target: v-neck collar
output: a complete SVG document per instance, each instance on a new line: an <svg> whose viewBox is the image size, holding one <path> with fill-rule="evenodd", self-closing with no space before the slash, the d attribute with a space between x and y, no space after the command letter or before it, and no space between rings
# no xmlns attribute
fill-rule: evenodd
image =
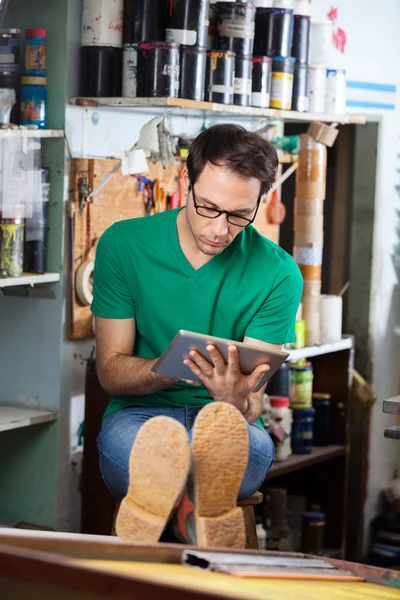
<svg viewBox="0 0 400 600"><path fill-rule="evenodd" d="M219 254L214 256L207 262L196 270L189 261L183 251L179 240L177 219L180 212L185 207L182 207L176 211L175 218L171 219L170 224L170 236L172 248L177 259L184 272L190 277L194 279L201 277L215 268L221 265L226 264L232 259L234 249L242 236L242 232L234 239L232 243Z"/></svg>

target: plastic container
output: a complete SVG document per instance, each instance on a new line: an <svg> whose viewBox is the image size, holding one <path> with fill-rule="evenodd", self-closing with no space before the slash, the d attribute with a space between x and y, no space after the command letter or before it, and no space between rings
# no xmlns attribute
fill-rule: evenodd
<svg viewBox="0 0 400 600"><path fill-rule="evenodd" d="M294 70L295 58L279 57L275 57L272 64L271 89L270 107L275 108L289 110L291 109L292 101Z"/></svg>
<svg viewBox="0 0 400 600"><path fill-rule="evenodd" d="M317 555L322 555L324 547L324 533L326 521L326 516L324 513L315 511L304 512L302 517L303 531L303 537L302 552Z"/></svg>
<svg viewBox="0 0 400 600"><path fill-rule="evenodd" d="M317 446L323 446L331 443L331 411L332 403L330 394L319 394L315 393L312 398L313 402L313 406L315 410L313 432L313 444Z"/></svg>
<svg viewBox="0 0 400 600"><path fill-rule="evenodd" d="M1 229L0 262L1 275L4 277L18 277L22 275L23 271L24 241L24 220L19 217L11 219L3 219L0 228Z"/></svg>
<svg viewBox="0 0 400 600"><path fill-rule="evenodd" d="M293 454L308 454L312 452L313 434L313 424L315 411L312 407L311 409L300 409L293 410L292 436L292 450Z"/></svg>
<svg viewBox="0 0 400 600"><path fill-rule="evenodd" d="M342 338L342 320L343 304L342 297L338 295L321 295L320 301L321 323L321 344L339 342Z"/></svg>
<svg viewBox="0 0 400 600"><path fill-rule="evenodd" d="M290 367L290 398L291 404L298 404L300 403L312 407L313 372L312 364L308 363L304 366L292 365Z"/></svg>
<svg viewBox="0 0 400 600"><path fill-rule="evenodd" d="M27 29L25 33L25 76L44 77L46 74L46 29Z"/></svg>
<svg viewBox="0 0 400 600"><path fill-rule="evenodd" d="M47 79L43 77L21 77L21 116L20 121L21 125L37 125L39 129L45 129L47 126Z"/></svg>
<svg viewBox="0 0 400 600"><path fill-rule="evenodd" d="M278 462L286 460L292 454L291 445L292 413L289 407L289 397L269 396L271 411L271 424L270 433L273 438L275 446L275 457Z"/></svg>

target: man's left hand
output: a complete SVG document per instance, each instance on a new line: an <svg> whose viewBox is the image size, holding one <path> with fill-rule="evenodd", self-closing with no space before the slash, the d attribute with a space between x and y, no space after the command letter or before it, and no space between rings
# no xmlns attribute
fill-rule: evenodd
<svg viewBox="0 0 400 600"><path fill-rule="evenodd" d="M228 364L225 364L224 358L214 346L210 345L206 347L210 356L210 360L205 359L198 351L191 351L188 356L183 362L204 385L215 401L231 403L243 413L247 410L248 398L252 391L257 385L263 376L270 368L267 364L260 365L249 375L242 374L240 370L238 351L236 347L232 345L228 347Z"/></svg>

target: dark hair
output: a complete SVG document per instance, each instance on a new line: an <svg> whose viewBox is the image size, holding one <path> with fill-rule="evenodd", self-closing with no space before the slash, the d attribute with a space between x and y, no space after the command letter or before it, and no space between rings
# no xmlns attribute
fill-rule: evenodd
<svg viewBox="0 0 400 600"><path fill-rule="evenodd" d="M239 176L245 178L254 178L260 181L262 194L267 193L274 182L278 164L278 159L276 151L272 144L256 133L247 131L244 127L233 124L214 125L203 132L192 142L187 160L187 166L190 183L194 185L207 163L219 166L223 166Z"/></svg>

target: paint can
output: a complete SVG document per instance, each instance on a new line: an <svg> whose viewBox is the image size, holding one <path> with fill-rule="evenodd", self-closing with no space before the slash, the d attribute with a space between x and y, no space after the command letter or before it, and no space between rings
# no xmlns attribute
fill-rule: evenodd
<svg viewBox="0 0 400 600"><path fill-rule="evenodd" d="M270 106L270 96L271 78L272 60L270 57L263 56L259 57L254 57L252 61L252 88L251 105L256 107L267 108Z"/></svg>
<svg viewBox="0 0 400 600"><path fill-rule="evenodd" d="M304 63L308 62L310 32L311 20L309 16L298 15L294 15L293 36L292 50L291 55L298 60Z"/></svg>
<svg viewBox="0 0 400 600"><path fill-rule="evenodd" d="M82 33L81 46L101 46L122 48L123 42L123 4L124 0L83 0L82 27Z"/></svg>
<svg viewBox="0 0 400 600"><path fill-rule="evenodd" d="M168 9L168 0L124 0L124 7L123 32L123 44L133 44L142 41L155 41L164 40L167 21Z"/></svg>
<svg viewBox="0 0 400 600"><path fill-rule="evenodd" d="M123 60L122 83L122 97L136 97L137 93L137 44L131 43L133 44L124 44L123 49Z"/></svg>
<svg viewBox="0 0 400 600"><path fill-rule="evenodd" d="M122 48L112 47L90 46L81 46L81 90L80 95L87 97L117 97L121 96L122 90Z"/></svg>
<svg viewBox="0 0 400 600"><path fill-rule="evenodd" d="M21 77L21 114L20 121L21 125L37 125L38 129L43 129L47 127L47 79L43 77Z"/></svg>
<svg viewBox="0 0 400 600"><path fill-rule="evenodd" d="M20 122L21 100L20 102L20 69L19 65L0 65L0 88L5 89L13 89L15 93L16 100L15 104L11 110L10 122L15 124L19 124Z"/></svg>
<svg viewBox="0 0 400 600"><path fill-rule="evenodd" d="M180 66L180 49L178 44L165 42L140 42L138 45L138 68L137 73L138 79L137 96L142 97L178 97L179 92Z"/></svg>
<svg viewBox="0 0 400 600"><path fill-rule="evenodd" d="M268 394L271 395L289 397L289 363L285 362L281 366L275 374L273 375L268 384Z"/></svg>
<svg viewBox="0 0 400 600"><path fill-rule="evenodd" d="M236 56L235 61L234 91L234 105L249 106L252 92L252 57L246 57Z"/></svg>
<svg viewBox="0 0 400 600"><path fill-rule="evenodd" d="M292 110L303 112L308 110L307 82L308 72L308 65L296 59L294 67L293 89L292 98Z"/></svg>
<svg viewBox="0 0 400 600"><path fill-rule="evenodd" d="M252 0L252 2L256 8L256 9L261 8L272 8L273 4L273 0Z"/></svg>
<svg viewBox="0 0 400 600"><path fill-rule="evenodd" d="M288 57L275 57L272 62L271 87L270 107L275 108L289 110L291 109L295 59Z"/></svg>
<svg viewBox="0 0 400 600"><path fill-rule="evenodd" d="M295 16L296 15L301 15L311 17L311 0L294 0L294 5L293 7Z"/></svg>
<svg viewBox="0 0 400 600"><path fill-rule="evenodd" d="M327 114L341 115L345 114L346 108L346 75L344 70L338 69L334 70L328 68L326 76L326 88L325 111Z"/></svg>
<svg viewBox="0 0 400 600"><path fill-rule="evenodd" d="M321 305L320 304L321 320L321 343L334 343L340 341L342 338L342 319L343 305L341 296L329 295L321 295L320 299Z"/></svg>
<svg viewBox="0 0 400 600"><path fill-rule="evenodd" d="M0 29L0 64L2 65L15 66L19 65L20 59L20 29Z"/></svg>
<svg viewBox="0 0 400 600"><path fill-rule="evenodd" d="M329 64L330 60L330 51L332 46L333 32L333 25L332 21L322 22L316 22L312 21L311 26L310 47L309 62L310 64L323 66Z"/></svg>
<svg viewBox="0 0 400 600"><path fill-rule="evenodd" d="M18 277L22 275L23 271L24 234L24 218L17 216L15 218L7 219L3 219L0 226L1 234L0 269L2 274L6 277Z"/></svg>
<svg viewBox="0 0 400 600"><path fill-rule="evenodd" d="M309 111L315 113L324 113L325 109L326 86L327 72L326 67L317 65L310 65L308 69L307 92L309 108Z"/></svg>
<svg viewBox="0 0 400 600"><path fill-rule="evenodd" d="M293 410L292 432L291 436L292 440L292 450L293 454L308 454L312 452L313 430L313 423L315 410L312 408L307 409L299 409Z"/></svg>
<svg viewBox="0 0 400 600"><path fill-rule="evenodd" d="M269 24L268 40L267 55L273 57L290 57L291 53L293 30L293 10L287 9L274 8Z"/></svg>
<svg viewBox="0 0 400 600"><path fill-rule="evenodd" d="M283 9L288 9L293 10L293 0L273 0L273 6L274 8Z"/></svg>
<svg viewBox="0 0 400 600"><path fill-rule="evenodd" d="M312 407L313 374L313 368L311 363L307 363L303 366L295 365L290 365L290 399L291 407L295 406L299 404L307 405L303 407Z"/></svg>
<svg viewBox="0 0 400 600"><path fill-rule="evenodd" d="M257 7L255 21L255 35L253 56L267 56L270 44L269 43L269 36L272 29L271 21L272 21L274 13L273 9L269 7Z"/></svg>
<svg viewBox="0 0 400 600"><path fill-rule="evenodd" d="M197 101L204 101L206 66L207 55L206 50L193 47L181 48L181 69L180 90L179 97L190 99Z"/></svg>
<svg viewBox="0 0 400 600"><path fill-rule="evenodd" d="M331 415L332 409L331 394L317 393L313 393L312 400L315 411L313 429L313 444L317 446L323 446L331 443Z"/></svg>
<svg viewBox="0 0 400 600"><path fill-rule="evenodd" d="M224 104L233 104L234 94L234 82L235 60L235 53L229 52L208 51L207 56L206 81L205 90L205 99L210 102L214 102Z"/></svg>
<svg viewBox="0 0 400 600"><path fill-rule="evenodd" d="M187 46L193 46L206 49L208 40L209 14L209 0L174 0L170 3L168 24L166 29L165 38L167 42L175 43Z"/></svg>
<svg viewBox="0 0 400 600"><path fill-rule="evenodd" d="M217 2L216 18L217 44L220 50L235 52L236 56L252 56L253 52L255 29L255 15L256 11L255 7L252 3L236 2Z"/></svg>

